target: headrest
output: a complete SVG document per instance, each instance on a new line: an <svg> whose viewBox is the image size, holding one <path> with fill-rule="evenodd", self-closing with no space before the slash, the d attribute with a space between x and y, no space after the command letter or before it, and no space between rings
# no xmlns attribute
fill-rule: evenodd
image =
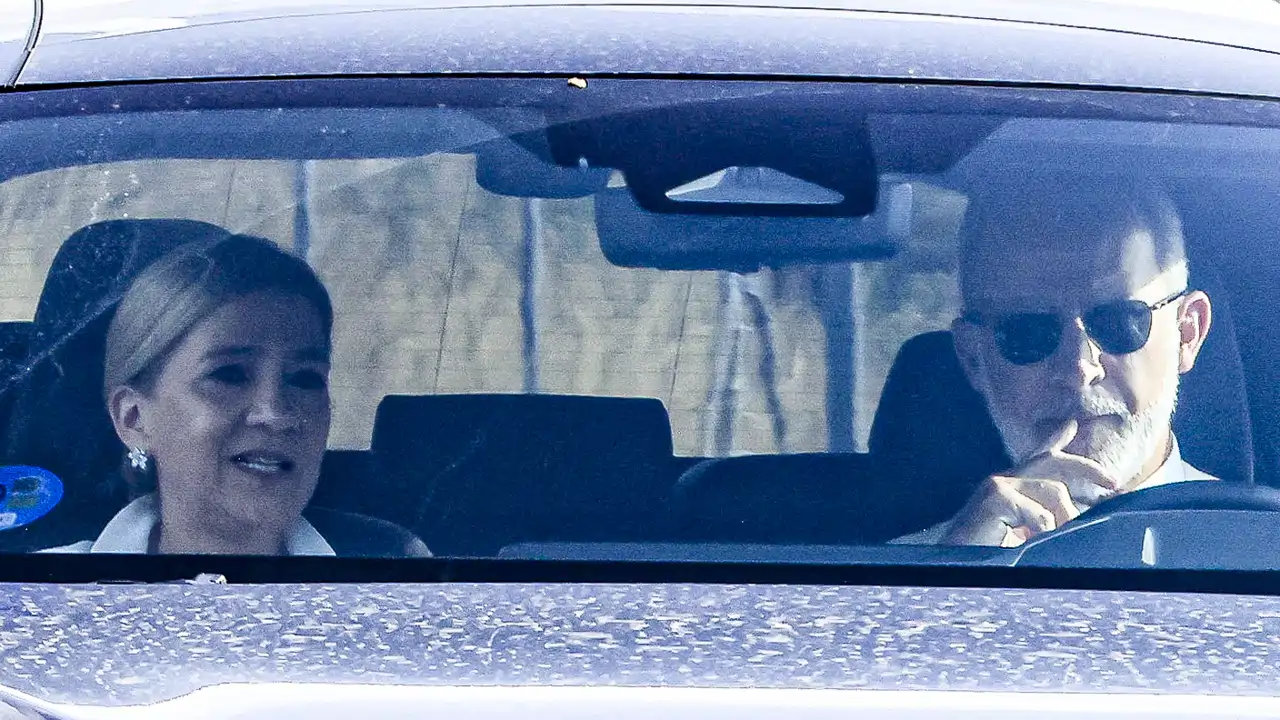
<svg viewBox="0 0 1280 720"><path fill-rule="evenodd" d="M1212 305L1212 326L1192 371L1181 377L1178 407L1172 422L1183 459L1204 472L1224 480L1248 483L1254 482L1254 449L1251 417L1242 361L1229 299L1216 270L1207 259L1205 249L1192 247L1191 251L1190 288L1204 290L1210 297Z"/></svg>
<svg viewBox="0 0 1280 720"><path fill-rule="evenodd" d="M135 277L160 256L184 243L229 234L225 229L199 221L156 219L110 220L89 225L72 234L55 255L37 305L26 362L0 389L13 404L0 449L7 462L41 466L59 475L67 486L67 499L46 520L26 529L39 531L69 514L111 515L119 498L110 477L119 464L119 447L102 399L102 385L105 336L113 310ZM83 534L90 522L81 517L70 530Z"/></svg>
<svg viewBox="0 0 1280 720"><path fill-rule="evenodd" d="M834 545L883 542L915 528L899 529L892 510L878 494L867 454L806 453L779 455L751 455L705 460L686 471L675 485L669 502L673 534L678 540L692 542Z"/></svg>
<svg viewBox="0 0 1280 720"><path fill-rule="evenodd" d="M26 364L32 327L30 322L14 321L0 323L0 439L9 425L10 412L14 402L11 394L2 391L9 385L10 379L21 373ZM0 444L0 452L4 446Z"/></svg>
<svg viewBox="0 0 1280 720"><path fill-rule="evenodd" d="M971 388L957 359L950 331L934 331L910 338L900 349L888 375L872 425L868 447L879 471L885 474L888 483L895 475L909 494L919 494L920 528L944 520L956 511L980 481L988 475L1008 467L1009 462L998 433L979 394Z"/></svg>
<svg viewBox="0 0 1280 720"><path fill-rule="evenodd" d="M603 442L628 444L645 453L672 454L671 426L664 406L659 399L642 398L540 394L452 394L419 396L389 395L379 403L373 430L372 451L382 457L415 449L471 447L486 440L490 432L513 432L529 441L521 443L538 452L578 452L581 447Z"/></svg>
<svg viewBox="0 0 1280 720"><path fill-rule="evenodd" d="M0 388L4 387L4 381L18 373L25 362L29 351L31 337L33 332L32 322L27 321L0 322Z"/></svg>
<svg viewBox="0 0 1280 720"><path fill-rule="evenodd" d="M388 396L380 403L375 422L372 445L378 485L376 506L348 507L410 527L440 554L491 554L510 542L564 539L609 540L633 537L653 524L648 510L659 508L668 486L666 477L672 452L671 429L663 403L657 399L547 395L472 394L468 395Z"/></svg>
<svg viewBox="0 0 1280 720"><path fill-rule="evenodd" d="M66 240L55 255L37 305L34 321L33 349L39 352L45 351L113 309L138 273L172 249L189 242L228 235L228 231L215 225L198 221L178 219L130 219L104 221L81 228Z"/></svg>

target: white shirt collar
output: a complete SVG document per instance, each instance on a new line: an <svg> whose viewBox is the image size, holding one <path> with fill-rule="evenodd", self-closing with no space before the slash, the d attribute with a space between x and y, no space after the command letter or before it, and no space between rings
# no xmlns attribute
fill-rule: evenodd
<svg viewBox="0 0 1280 720"><path fill-rule="evenodd" d="M159 520L157 496L153 493L138 497L113 517L90 548L89 552L100 553L147 553L152 532ZM298 523L288 541L287 550L289 555L307 555L336 556L335 551L312 525L300 517Z"/></svg>
<svg viewBox="0 0 1280 720"><path fill-rule="evenodd" d="M1178 442L1173 436L1171 449L1167 459L1157 470L1131 490L1145 489L1162 485L1193 480L1211 480L1216 479L1185 462L1181 457Z"/></svg>

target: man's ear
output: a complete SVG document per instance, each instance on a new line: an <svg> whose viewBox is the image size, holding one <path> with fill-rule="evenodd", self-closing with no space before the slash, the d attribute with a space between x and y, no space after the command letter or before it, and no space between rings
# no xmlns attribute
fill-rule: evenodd
<svg viewBox="0 0 1280 720"><path fill-rule="evenodd" d="M147 415L146 408L148 400L144 394L133 388L126 386L121 386L110 392L107 401L107 408L117 435L127 448L137 448L148 449L150 444L145 421Z"/></svg>
<svg viewBox="0 0 1280 720"><path fill-rule="evenodd" d="M981 347L982 339L977 326L962 319L957 319L952 322L951 329L957 359L971 387L981 393L985 383L986 373L985 360Z"/></svg>
<svg viewBox="0 0 1280 720"><path fill-rule="evenodd" d="M1179 374L1189 372L1193 367L1210 329L1212 320L1212 311L1210 299L1206 293L1197 290L1190 292L1182 302L1178 320L1179 340Z"/></svg>

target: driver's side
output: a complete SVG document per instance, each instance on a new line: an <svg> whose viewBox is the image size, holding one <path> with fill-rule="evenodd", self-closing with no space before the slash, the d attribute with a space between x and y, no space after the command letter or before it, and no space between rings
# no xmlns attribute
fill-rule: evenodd
<svg viewBox="0 0 1280 720"><path fill-rule="evenodd" d="M1172 423L1181 377L1195 366L1214 319L1208 293L1190 285L1187 249L1178 212L1170 198L1154 188L1111 182L1085 183L1043 178L1002 186L996 183L974 198L964 235L960 277L963 311L952 327L957 358L970 385L983 399L1011 465L984 478L955 517L897 540L904 543L1014 546L1064 525L1091 508L1124 493L1175 483L1218 479L1187 461Z"/></svg>
<svg viewBox="0 0 1280 720"><path fill-rule="evenodd" d="M951 331L930 331L906 341L892 365L870 431L870 456L787 456L713 459L685 475L682 486L710 477L725 487L787 478L787 485L834 487L840 474L848 480L848 493L823 492L828 543L888 540L881 530L900 529L896 544L1020 545L1032 536L1045 536L1096 505L1092 518L1157 493L1130 493L1189 480L1222 479L1222 493L1165 492L1155 505L1257 510L1269 506L1265 488L1252 486L1254 456L1245 378L1227 291L1218 270L1220 238L1194 216L1187 230L1171 195L1137 185L1109 181L1090 188L1078 176L1070 180L1030 179L1016 186L989 183L987 195L975 197L964 226L963 311ZM768 542L745 524L769 511L737 513L744 522L714 538L720 541ZM701 514L684 513L683 525L705 527L717 504L707 501ZM837 514L855 527L838 528ZM1064 438L1070 420L1077 437ZM777 517L760 527L787 524Z"/></svg>

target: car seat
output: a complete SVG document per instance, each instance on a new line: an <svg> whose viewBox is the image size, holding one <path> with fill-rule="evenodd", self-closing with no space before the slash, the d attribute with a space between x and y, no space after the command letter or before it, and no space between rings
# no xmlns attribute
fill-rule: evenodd
<svg viewBox="0 0 1280 720"><path fill-rule="evenodd" d="M345 509L381 517L413 529L437 555L495 555L504 545L528 541L625 541L646 539L654 533L661 505L670 486L671 430L665 407L658 399L537 394L465 394L424 396L387 396L378 407L372 440L376 485L349 488Z"/></svg>
<svg viewBox="0 0 1280 720"><path fill-rule="evenodd" d="M898 490L881 502L895 505L894 510L910 517L907 533L944 521L955 513L983 478L1010 465L997 431L979 394L970 387L956 356L950 331L935 331L913 337L901 346L887 377L869 435L868 448L887 494L896 485Z"/></svg>
<svg viewBox="0 0 1280 720"><path fill-rule="evenodd" d="M12 396L5 391L21 372L26 363L32 331L32 323L27 321L0 322L0 437L8 424L12 402Z"/></svg>
<svg viewBox="0 0 1280 720"><path fill-rule="evenodd" d="M28 321L8 321L0 323L0 390L4 387L3 383L19 373L27 357L32 333L32 323Z"/></svg>
<svg viewBox="0 0 1280 720"><path fill-rule="evenodd" d="M89 225L72 234L57 251L44 284L30 329L29 354L4 394L12 408L0 448L4 463L34 465L50 470L62 479L67 490L61 505L40 521L25 528L0 534L0 546L10 550L15 544L39 547L73 542L93 535L125 501L116 477L123 453L102 400L103 364L106 332L114 309L134 278L147 266L173 248L188 242L229 234L219 226L191 220L133 219L106 221Z"/></svg>
<svg viewBox="0 0 1280 720"><path fill-rule="evenodd" d="M950 332L940 331L915 336L902 345L889 373L871 430L868 454L810 454L746 456L705 461L682 476L673 491L671 509L676 536L693 540L725 542L856 544L883 542L950 518L984 477L1009 465L1002 444L980 396L969 386L957 361Z"/></svg>
<svg viewBox="0 0 1280 720"><path fill-rule="evenodd" d="M801 453L777 455L749 455L705 460L683 474L673 488L669 504L671 531L668 540L683 542L828 545L869 544L893 538L901 522L879 502L879 485L867 453Z"/></svg>

